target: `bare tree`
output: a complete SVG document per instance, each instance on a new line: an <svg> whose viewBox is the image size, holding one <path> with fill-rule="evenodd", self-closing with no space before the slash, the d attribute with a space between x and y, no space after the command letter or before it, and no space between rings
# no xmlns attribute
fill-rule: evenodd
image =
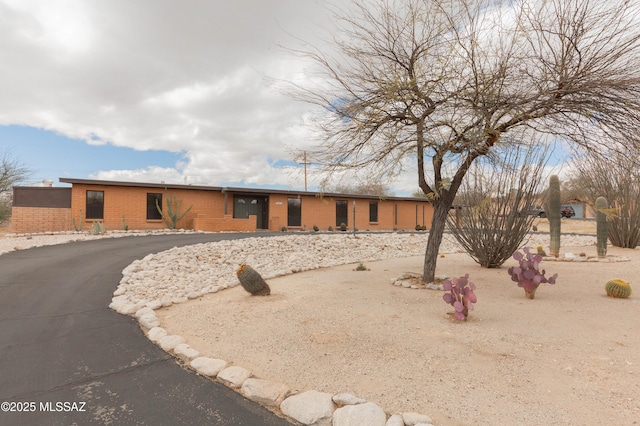
<svg viewBox="0 0 640 426"><path fill-rule="evenodd" d="M531 146L508 149L497 159L490 160L486 157L476 161L469 171L456 197L454 213L449 215L447 226L458 242L473 259L483 267L492 268L499 267L518 250L532 228L534 216L529 215L530 208L538 201L541 188L545 181L544 176L547 151Z"/></svg>
<svg viewBox="0 0 640 426"><path fill-rule="evenodd" d="M365 182L360 183L350 184L339 184L327 187L324 192L327 192L345 194L350 194L369 195L384 198L389 196L393 196L393 194L388 186L379 183Z"/></svg>
<svg viewBox="0 0 640 426"><path fill-rule="evenodd" d="M420 188L433 202L434 214L425 256L423 280L432 281L448 212L468 170L475 160L510 142L503 136L523 129L586 145L606 143L607 137L622 138L637 144L636 128L640 127L640 27L638 23L638 0L614 0L605 2L592 0L525 0L516 2L505 0L354 0L335 13L340 28L334 32L331 51L306 47L297 52L317 66L319 73L294 90L294 97L321 107L317 117L323 141L310 156L329 174L349 170L394 176L410 163L417 167L417 180Z"/></svg>
<svg viewBox="0 0 640 426"><path fill-rule="evenodd" d="M12 187L18 183L26 179L30 172L28 168L15 159L11 157L8 153L4 153L0 159L0 194L12 190Z"/></svg>
<svg viewBox="0 0 640 426"><path fill-rule="evenodd" d="M640 155L638 150L628 150L624 152L617 150L611 150L606 153L587 152L574 158L575 170L573 178L581 182L587 192L589 203L595 206L595 200L600 196L605 197L611 209L608 213L608 238L614 246L626 248L636 248L640 242L640 170L638 166L640 162Z"/></svg>

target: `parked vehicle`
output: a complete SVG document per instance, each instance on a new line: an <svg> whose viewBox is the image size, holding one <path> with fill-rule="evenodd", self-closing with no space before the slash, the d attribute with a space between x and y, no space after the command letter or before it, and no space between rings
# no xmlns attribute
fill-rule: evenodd
<svg viewBox="0 0 640 426"><path fill-rule="evenodd" d="M575 216L575 212L572 206L562 206L561 209L561 217L568 218L574 217Z"/></svg>
<svg viewBox="0 0 640 426"><path fill-rule="evenodd" d="M539 206L532 206L527 210L520 213L541 218L546 218L547 216L545 209ZM560 216L564 218L570 218L575 216L575 212L572 206L564 205L561 208Z"/></svg>
<svg viewBox="0 0 640 426"><path fill-rule="evenodd" d="M521 212L527 215L534 216L542 218L546 218L546 213L544 209L542 207L538 206L531 206L529 209L524 212Z"/></svg>

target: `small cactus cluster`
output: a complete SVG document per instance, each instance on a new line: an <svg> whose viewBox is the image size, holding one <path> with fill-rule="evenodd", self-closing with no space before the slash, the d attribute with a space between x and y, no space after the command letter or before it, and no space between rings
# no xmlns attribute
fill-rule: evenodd
<svg viewBox="0 0 640 426"><path fill-rule="evenodd" d="M630 283L624 280L616 278L617 279L612 279L606 282L605 287L606 292L608 296L618 298L627 298L632 294L632 289Z"/></svg>
<svg viewBox="0 0 640 426"><path fill-rule="evenodd" d="M96 235L100 235L105 233L104 225L102 221L94 221L92 225L92 234Z"/></svg>
<svg viewBox="0 0 640 426"><path fill-rule="evenodd" d="M540 245L539 245L536 247L537 253L540 257L541 256L545 257L547 255L542 246Z"/></svg>
<svg viewBox="0 0 640 426"><path fill-rule="evenodd" d="M270 294L270 288L260 274L248 265L242 264L236 272L238 278L243 288L253 295L257 295L266 296Z"/></svg>
<svg viewBox="0 0 640 426"><path fill-rule="evenodd" d="M524 289L526 297L530 299L534 299L537 288L541 283L555 284L558 273L548 278L545 275L546 271L539 268L542 261L542 256L531 253L528 247L524 247L522 253L518 251L514 253L513 258L520 263L518 267L509 267L508 272L513 281L518 283L518 286Z"/></svg>
<svg viewBox="0 0 640 426"><path fill-rule="evenodd" d="M461 320L466 320L469 310L473 310L473 304L477 302L477 298L474 292L476 288L475 284L469 281L469 273L464 276L459 278L454 278L450 280L445 280L442 284L444 290L448 292L443 295L443 300L447 303L452 305L455 310L453 314L456 319Z"/></svg>

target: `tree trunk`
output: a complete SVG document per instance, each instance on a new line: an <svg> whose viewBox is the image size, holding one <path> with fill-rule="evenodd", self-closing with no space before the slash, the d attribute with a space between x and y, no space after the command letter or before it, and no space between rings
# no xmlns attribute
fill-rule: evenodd
<svg viewBox="0 0 640 426"><path fill-rule="evenodd" d="M423 275L423 281L426 283L434 282L435 277L436 265L440 246L443 238L443 234L445 229L447 217L452 203L441 199L432 201L434 213L428 239L424 262Z"/></svg>

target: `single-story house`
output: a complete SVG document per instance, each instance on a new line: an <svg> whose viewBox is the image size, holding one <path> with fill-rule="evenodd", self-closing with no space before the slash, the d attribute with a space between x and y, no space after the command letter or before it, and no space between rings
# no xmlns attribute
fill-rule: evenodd
<svg viewBox="0 0 640 426"><path fill-rule="evenodd" d="M284 227L288 230L312 230L316 225L320 230L339 229L342 223L351 230L355 227L360 230L413 230L417 225L430 227L433 214L432 206L427 199L408 197L380 197L368 195L342 194L286 190L127 182L66 178L60 178L60 182L67 183L72 187L14 187L14 198L12 212L12 231L18 233L69 231L79 228L90 230L96 221L101 222L105 230L150 230L167 228L162 216L172 210L181 214L190 209L178 223L178 228L191 229L199 231L253 231L260 230L281 231Z"/></svg>

